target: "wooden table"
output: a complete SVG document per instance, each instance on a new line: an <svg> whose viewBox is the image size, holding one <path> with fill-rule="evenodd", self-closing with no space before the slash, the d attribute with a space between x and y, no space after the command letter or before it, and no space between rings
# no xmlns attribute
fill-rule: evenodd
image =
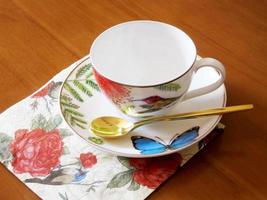
<svg viewBox="0 0 267 200"><path fill-rule="evenodd" d="M159 20L178 26L189 34L197 44L198 53L203 56L209 56L217 58L225 64L227 72L226 86L228 94L228 105L248 103L253 103L255 107L254 111L224 116L223 121L227 126L225 133L196 156L168 181L152 194L148 199L154 200L175 199L267 199L267 67L266 63L267 47L266 35L267 31L267 1L244 1L238 0L234 1L224 0L219 1L209 0L191 1L175 0L133 0L129 1L117 0L104 1L82 0L73 1L61 0L44 0L40 1L28 0L0 0L0 101L0 112L36 90L58 72L67 66L88 53L90 45L96 36L107 28L118 23L130 20L143 19ZM0 199L4 200L39 199L36 195L29 190L1 165L0 170Z"/></svg>

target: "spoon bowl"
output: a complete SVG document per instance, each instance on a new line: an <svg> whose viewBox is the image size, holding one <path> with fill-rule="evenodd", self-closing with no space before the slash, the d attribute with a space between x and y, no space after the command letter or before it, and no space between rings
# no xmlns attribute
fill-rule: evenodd
<svg viewBox="0 0 267 200"><path fill-rule="evenodd" d="M99 136L108 137L115 137L122 136L126 134L131 131L134 127L134 123L132 123L124 119L118 117L108 116L103 116L105 117L100 117L95 119L91 122L90 129L92 132Z"/></svg>

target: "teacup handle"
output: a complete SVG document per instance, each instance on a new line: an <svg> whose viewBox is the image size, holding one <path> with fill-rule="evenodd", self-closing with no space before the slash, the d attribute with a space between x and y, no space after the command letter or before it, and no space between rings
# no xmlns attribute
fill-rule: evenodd
<svg viewBox="0 0 267 200"><path fill-rule="evenodd" d="M185 95L183 99L183 101L186 100L199 96L209 93L215 90L219 87L224 83L225 75L225 69L223 64L219 61L213 58L203 58L199 60L198 60L194 63L193 70L196 73L200 68L205 67L211 67L213 68L221 74L220 79L213 83L207 86L190 91L188 91Z"/></svg>

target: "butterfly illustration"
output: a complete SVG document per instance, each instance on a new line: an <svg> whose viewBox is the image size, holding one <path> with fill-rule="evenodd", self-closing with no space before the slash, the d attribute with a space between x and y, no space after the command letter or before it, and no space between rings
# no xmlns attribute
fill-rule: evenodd
<svg viewBox="0 0 267 200"><path fill-rule="evenodd" d="M133 145L135 149L140 150L140 153L145 155L161 153L166 151L167 150L177 149L185 146L193 142L198 136L199 126L197 126L186 131L181 134L175 135L170 141L168 145L164 144L162 140L160 138L156 137L159 140L156 140L149 138L141 136L132 136L131 138Z"/></svg>

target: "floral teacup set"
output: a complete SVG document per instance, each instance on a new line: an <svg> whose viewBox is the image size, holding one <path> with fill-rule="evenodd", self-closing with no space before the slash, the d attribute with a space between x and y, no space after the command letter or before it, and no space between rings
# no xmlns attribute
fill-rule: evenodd
<svg viewBox="0 0 267 200"><path fill-rule="evenodd" d="M214 58L201 58L197 55L197 51L194 43L188 35L176 27L160 22L143 20L119 24L108 29L99 35L92 44L89 56L78 64L66 79L60 93L60 106L63 117L72 130L97 148L118 155L130 157L148 157L168 154L181 150L181 148L171 148L172 142L180 135L190 130L197 132L191 143L182 147L185 148L199 141L209 133L219 122L221 116L214 116L205 118L164 122L155 123L138 129L128 135L115 140L98 137L90 131L89 125L92 120L101 116L116 116L127 119L133 122L141 118L203 109L226 106L226 94L224 86L225 70L223 64ZM160 150L154 151L149 151L150 146L160 145ZM137 142L142 145L136 146Z"/></svg>

